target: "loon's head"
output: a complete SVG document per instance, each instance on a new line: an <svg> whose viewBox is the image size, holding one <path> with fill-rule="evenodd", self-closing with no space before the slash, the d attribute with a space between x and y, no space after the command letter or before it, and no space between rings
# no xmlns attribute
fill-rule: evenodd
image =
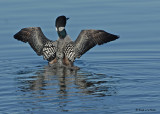
<svg viewBox="0 0 160 114"><path fill-rule="evenodd" d="M66 21L70 18L66 18L65 16L61 16L57 17L55 24L56 30L60 38L65 38L65 37L67 34L65 29L66 23Z"/></svg>

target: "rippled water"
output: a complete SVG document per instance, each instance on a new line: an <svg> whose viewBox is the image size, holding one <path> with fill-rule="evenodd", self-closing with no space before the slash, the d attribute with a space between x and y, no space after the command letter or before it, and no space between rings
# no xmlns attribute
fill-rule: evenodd
<svg viewBox="0 0 160 114"><path fill-rule="evenodd" d="M0 113L5 114L36 114L34 113L40 114L61 113L65 112L72 113L92 113L109 114L114 113L119 114L150 113L160 113L160 88L160 44L159 32L160 22L160 9L159 7L160 1L156 0L153 1L149 0L111 0L94 0L76 1L70 0L66 1L34 0L16 0L12 1L6 0L0 0L0 38L1 36L0 48ZM81 29L102 29L112 33L120 35L120 39L102 46L96 47L91 50L75 62L75 65L80 67L81 69L77 72L64 69L55 70L47 66L47 62L35 54L28 44L24 44L13 39L13 35L21 29L21 28L33 26L40 26L47 37L53 40L57 40L57 35L54 26L54 21L58 15L65 15L71 18L70 19L67 24L67 33L75 40Z"/></svg>

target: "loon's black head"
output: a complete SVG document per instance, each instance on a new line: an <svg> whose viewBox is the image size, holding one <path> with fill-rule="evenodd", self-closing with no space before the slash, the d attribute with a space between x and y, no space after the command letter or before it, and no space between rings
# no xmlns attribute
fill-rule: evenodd
<svg viewBox="0 0 160 114"><path fill-rule="evenodd" d="M56 30L58 33L63 31L64 29L65 31L66 22L69 18L64 17L66 16L60 16L58 17L57 18L55 23L56 29Z"/></svg>

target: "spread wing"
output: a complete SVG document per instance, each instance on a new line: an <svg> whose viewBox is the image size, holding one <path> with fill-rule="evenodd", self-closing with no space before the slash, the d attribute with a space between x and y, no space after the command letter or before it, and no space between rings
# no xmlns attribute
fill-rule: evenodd
<svg viewBox="0 0 160 114"><path fill-rule="evenodd" d="M101 45L108 42L115 40L119 38L119 36L111 34L111 33L106 32L102 30L82 30L77 38L74 43L70 43L67 45L66 46L65 50L65 54L69 60L73 61L76 59L74 58L79 58L85 53L93 47L97 45Z"/></svg>
<svg viewBox="0 0 160 114"><path fill-rule="evenodd" d="M56 55L57 45L57 41L52 41L45 37L45 36L42 31L40 27L30 27L28 28L24 28L19 31L19 32L14 35L14 38L21 41L26 43L28 42L33 49L37 54L37 55L41 56L39 55L43 55L43 58L46 60L50 61L54 59Z"/></svg>
<svg viewBox="0 0 160 114"><path fill-rule="evenodd" d="M115 40L118 38L119 38L119 36L111 34L102 30L82 30L75 42L76 53L76 57L80 58L83 54L87 52L88 50L97 45L101 45L108 42Z"/></svg>
<svg viewBox="0 0 160 114"><path fill-rule="evenodd" d="M24 28L19 31L19 32L14 35L14 38L21 41L26 43L28 42L33 49L37 54L37 55L41 55L43 54L42 50L44 46L45 43L51 40L47 39L41 30L41 28L39 27L30 27L28 28Z"/></svg>

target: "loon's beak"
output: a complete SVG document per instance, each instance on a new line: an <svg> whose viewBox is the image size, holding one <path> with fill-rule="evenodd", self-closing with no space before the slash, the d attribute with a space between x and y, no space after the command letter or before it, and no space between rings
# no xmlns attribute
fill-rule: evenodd
<svg viewBox="0 0 160 114"><path fill-rule="evenodd" d="M66 18L67 21L69 18Z"/></svg>

